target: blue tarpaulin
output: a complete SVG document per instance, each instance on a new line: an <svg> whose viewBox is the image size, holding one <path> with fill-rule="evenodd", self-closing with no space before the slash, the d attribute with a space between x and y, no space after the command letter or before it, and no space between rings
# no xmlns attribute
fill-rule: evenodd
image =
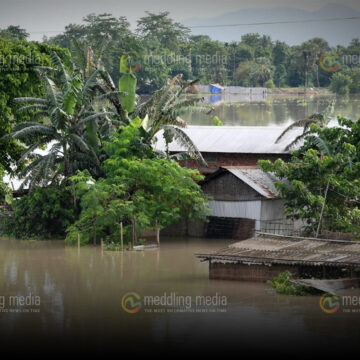
<svg viewBox="0 0 360 360"><path fill-rule="evenodd" d="M218 85L212 84L209 85L210 93L221 93L222 91L222 87Z"/></svg>

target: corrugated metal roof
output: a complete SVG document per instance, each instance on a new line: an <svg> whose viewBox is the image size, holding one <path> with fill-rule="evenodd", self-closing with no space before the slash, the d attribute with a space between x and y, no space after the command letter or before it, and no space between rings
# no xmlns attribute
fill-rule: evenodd
<svg viewBox="0 0 360 360"><path fill-rule="evenodd" d="M290 152L283 149L303 132L303 128L295 128L290 130L277 145L275 141L285 128L283 127L244 126L189 126L183 129L192 140L201 152L238 153L275 154L281 154ZM165 143L161 131L157 135L158 140L154 147L160 150L165 150ZM186 149L182 147L174 140L169 146L169 150L173 152L185 151Z"/></svg>
<svg viewBox="0 0 360 360"><path fill-rule="evenodd" d="M275 186L275 183L278 182L286 183L287 181L276 177L271 173L264 172L257 166L238 166L240 167L232 166L223 166L213 173L207 176L201 183L206 183L211 181L215 181L216 177L225 172L228 171L253 189L257 192L262 196L268 199L273 199L279 197L279 193Z"/></svg>
<svg viewBox="0 0 360 360"><path fill-rule="evenodd" d="M226 248L207 254L197 254L196 257L214 261L228 261L236 263L256 264L260 263L266 265L275 264L300 265L307 265L318 266L322 265L329 266L341 266L360 267L360 243L352 241L319 239L295 237L267 234L260 234L260 236L235 243Z"/></svg>
<svg viewBox="0 0 360 360"><path fill-rule="evenodd" d="M280 180L270 173L267 173L258 168L252 168L238 167L240 168L232 167L223 167L252 188L256 191L261 195L269 199L276 198L280 195L275 186L275 182L279 182Z"/></svg>

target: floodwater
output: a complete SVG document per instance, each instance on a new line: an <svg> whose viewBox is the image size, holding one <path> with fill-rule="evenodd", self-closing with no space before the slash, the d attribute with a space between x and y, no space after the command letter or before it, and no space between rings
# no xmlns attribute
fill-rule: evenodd
<svg viewBox="0 0 360 360"><path fill-rule="evenodd" d="M240 353L288 354L295 358L317 350L320 354L334 353L340 349L343 354L356 348L360 339L360 304L349 311L343 306L334 314L327 314L319 307L319 296L294 297L274 294L268 284L259 283L208 280L208 263L199 261L193 254L216 249L227 245L229 241L206 239L177 239L165 238L160 249L132 252L102 252L100 248L68 248L60 241L35 242L0 239L0 327L1 351L9 353L54 350L59 353L118 351L119 356L126 351L170 351L176 353L189 350L210 351L221 351L236 350ZM129 292L139 294L134 304L128 303L126 309L135 310L137 301L141 307L138 312L128 313L122 308L122 298ZM145 297L151 300L162 296L162 303L145 303ZM25 298L25 305L20 303L21 296Z"/></svg>
<svg viewBox="0 0 360 360"><path fill-rule="evenodd" d="M277 98L263 97L250 97L238 95L205 95L205 103L210 104L214 107L214 111L210 116L203 113L195 113L187 114L184 118L190 125L212 125L212 120L215 115L218 116L224 125L253 126L286 126L295 121L306 118L314 113L320 113L324 112L331 101L331 97L318 96L303 98L305 97L297 97L287 98L281 97ZM331 122L336 124L336 117L340 115L355 120L359 119L360 113L360 95L352 96L347 99L337 97L335 104L333 114L331 117Z"/></svg>

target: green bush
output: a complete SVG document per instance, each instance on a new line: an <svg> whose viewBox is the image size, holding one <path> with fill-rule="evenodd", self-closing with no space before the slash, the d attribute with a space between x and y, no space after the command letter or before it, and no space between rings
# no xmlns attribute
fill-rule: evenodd
<svg viewBox="0 0 360 360"><path fill-rule="evenodd" d="M272 89L276 87L272 79L269 79L269 80L265 82L264 86L269 89Z"/></svg>
<svg viewBox="0 0 360 360"><path fill-rule="evenodd" d="M352 80L350 76L343 73L336 73L332 76L330 84L330 90L335 93L339 95L347 96L348 95L350 91L350 87L352 83Z"/></svg>
<svg viewBox="0 0 360 360"><path fill-rule="evenodd" d="M4 232L8 235L23 239L32 238L39 238L43 239L60 238L64 238L66 228L72 224L76 218L76 211L71 194L65 187L56 187L52 186L47 188L37 188L34 193L23 196L21 199L13 201L13 206L14 216L7 220L4 227Z"/></svg>
<svg viewBox="0 0 360 360"><path fill-rule="evenodd" d="M308 289L303 286L295 284L292 281L294 278L291 272L287 270L278 275L271 283L271 287L274 288L277 293L281 294L302 296L307 294L307 290Z"/></svg>

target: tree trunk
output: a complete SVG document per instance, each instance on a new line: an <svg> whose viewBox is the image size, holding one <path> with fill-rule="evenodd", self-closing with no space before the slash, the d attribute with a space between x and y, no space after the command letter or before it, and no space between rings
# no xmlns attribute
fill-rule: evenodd
<svg viewBox="0 0 360 360"><path fill-rule="evenodd" d="M317 63L316 68L316 73L317 87L320 88L319 75L319 66Z"/></svg>
<svg viewBox="0 0 360 360"><path fill-rule="evenodd" d="M316 239L319 235L322 221L323 213L327 197L327 195L330 183L330 178L327 183L324 195L324 201L322 205L319 221L316 233Z"/></svg>

